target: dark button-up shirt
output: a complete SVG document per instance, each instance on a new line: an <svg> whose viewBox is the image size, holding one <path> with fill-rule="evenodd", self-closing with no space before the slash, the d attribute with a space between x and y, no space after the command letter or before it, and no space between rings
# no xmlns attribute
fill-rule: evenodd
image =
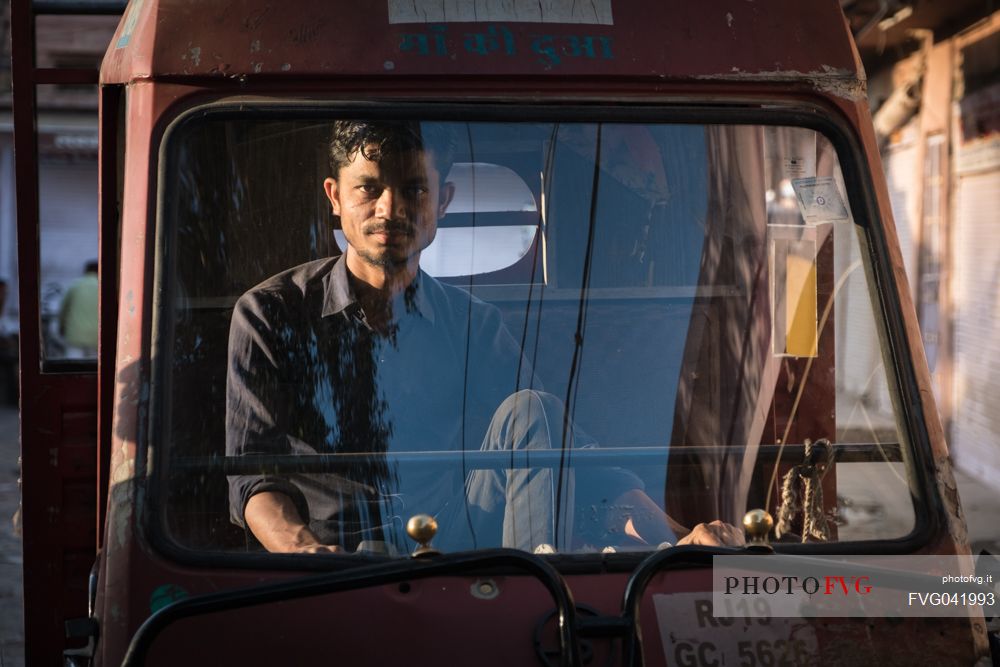
<svg viewBox="0 0 1000 667"><path fill-rule="evenodd" d="M232 520L244 526L244 507L253 494L273 490L290 496L322 540L350 547L361 539L385 539L396 542L407 517L418 512L436 513L448 502L460 501L466 472L458 456L453 465L390 464L380 452L478 451L493 411L516 389L540 388L496 308L457 288L445 285L422 272L395 304L392 334L383 335L371 329L350 284L344 258L313 261L276 275L242 295L235 308L230 331L227 391L227 451L228 455L373 452L366 462L335 474L241 475L229 477Z"/></svg>

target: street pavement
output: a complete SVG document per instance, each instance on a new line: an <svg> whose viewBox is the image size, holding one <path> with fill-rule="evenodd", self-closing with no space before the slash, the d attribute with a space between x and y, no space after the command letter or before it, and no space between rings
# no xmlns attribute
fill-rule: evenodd
<svg viewBox="0 0 1000 667"><path fill-rule="evenodd" d="M24 653L22 571L21 540L11 520L19 505L18 472L18 414L16 408L0 405L0 667L24 667ZM957 470L956 475L960 496L969 526L969 536L975 555L985 548L995 554L1000 554L1000 522L995 521L1000 509L1000 479L996 483L996 488ZM886 529L886 519L900 512L888 507L874 507L871 513L873 522L880 522L882 530ZM880 480L872 479L856 479L857 488L878 489Z"/></svg>
<svg viewBox="0 0 1000 667"><path fill-rule="evenodd" d="M12 518L19 506L20 496L18 485L18 413L15 407L4 405L0 407L0 667L24 667L24 652L21 538L15 532Z"/></svg>

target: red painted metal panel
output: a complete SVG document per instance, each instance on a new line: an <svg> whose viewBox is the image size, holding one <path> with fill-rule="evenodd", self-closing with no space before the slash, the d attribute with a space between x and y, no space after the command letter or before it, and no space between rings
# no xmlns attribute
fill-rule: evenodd
<svg viewBox="0 0 1000 667"><path fill-rule="evenodd" d="M839 3L780 0L757 2L642 3L631 0L610 0L612 24L518 22L514 21L390 23L389 0L371 0L361 12L351 0L302 0L291 13L266 0L204 3L198 0L149 0L133 3L107 53L101 80L121 83L139 78L169 76L209 76L217 78L355 76L400 78L417 75L534 76L546 77L595 76L649 77L674 80L710 77L735 78L760 74L776 77L858 78L858 70Z"/></svg>
<svg viewBox="0 0 1000 667"><path fill-rule="evenodd" d="M43 373L40 354L38 170L35 83L95 81L94 74L72 71L64 75L34 68L34 24L29 0L16 0L11 6L12 70L17 198L17 219L20 311L20 388L23 518L25 656L30 665L59 665L65 642L64 620L87 615L86 578L95 559L96 532L94 514L96 431L96 376L92 373L62 374Z"/></svg>
<svg viewBox="0 0 1000 667"><path fill-rule="evenodd" d="M106 518L97 604L102 623L99 650L106 664L118 664L137 625L149 612L149 598L145 583L158 568L140 540L137 517L140 509L137 490L136 453L147 438L149 387L149 328L152 303L153 201L151 191L156 178L150 162L152 136L157 116L151 84L140 83L129 88L124 133L123 193L119 244L119 282L113 299L117 304L118 321L113 359L106 355L109 370L114 367L113 379L102 387L113 406L113 417L100 438L109 444ZM111 216L110 207L103 212Z"/></svg>

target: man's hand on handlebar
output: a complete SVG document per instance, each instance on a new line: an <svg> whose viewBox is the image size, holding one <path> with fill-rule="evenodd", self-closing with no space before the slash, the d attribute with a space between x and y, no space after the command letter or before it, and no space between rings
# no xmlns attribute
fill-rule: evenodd
<svg viewBox="0 0 1000 667"><path fill-rule="evenodd" d="M321 544L316 536L303 521L291 498L284 494L272 492L262 492L252 496L247 503L244 512L246 524L261 543L268 551L278 553L305 553L310 554L342 552L342 548L335 545Z"/></svg>
<svg viewBox="0 0 1000 667"><path fill-rule="evenodd" d="M737 527L719 520L715 520L710 523L701 523L697 525L686 535L678 541L677 545L728 546L742 546L746 543L743 531Z"/></svg>

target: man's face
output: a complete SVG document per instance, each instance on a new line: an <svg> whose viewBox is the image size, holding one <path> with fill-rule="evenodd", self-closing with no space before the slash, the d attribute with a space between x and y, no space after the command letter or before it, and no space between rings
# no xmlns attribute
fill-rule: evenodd
<svg viewBox="0 0 1000 667"><path fill-rule="evenodd" d="M384 154L379 161L370 161L358 150L351 162L341 168L336 179L327 178L323 184L334 214L340 217L342 230L348 242L348 261L354 253L367 267L392 272L408 267L415 271L422 250L432 242L436 234L437 222L444 214L454 192L452 183L440 184L440 175L434 164L432 151L413 150L400 153Z"/></svg>

